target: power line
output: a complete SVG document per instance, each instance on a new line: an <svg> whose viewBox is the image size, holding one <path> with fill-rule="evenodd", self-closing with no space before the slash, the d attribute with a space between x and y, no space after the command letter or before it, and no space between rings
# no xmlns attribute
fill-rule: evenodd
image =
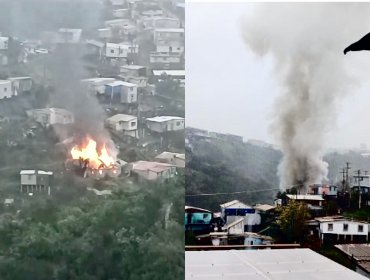
<svg viewBox="0 0 370 280"><path fill-rule="evenodd" d="M276 190L280 190L280 188L269 188L269 189L251 190L235 192L212 193L198 194L185 194L186 197L206 196L224 195L238 194L247 193L253 193L267 191ZM301 184L294 184L296 185L292 185L286 188L287 189L297 186L301 186Z"/></svg>
<svg viewBox="0 0 370 280"><path fill-rule="evenodd" d="M253 193L267 191L274 190L278 190L281 188L270 188L270 189L252 190L245 191L233 192L218 193L214 193L196 194L192 194L184 195L188 197L201 196L206 196L223 195L237 194L248 193Z"/></svg>

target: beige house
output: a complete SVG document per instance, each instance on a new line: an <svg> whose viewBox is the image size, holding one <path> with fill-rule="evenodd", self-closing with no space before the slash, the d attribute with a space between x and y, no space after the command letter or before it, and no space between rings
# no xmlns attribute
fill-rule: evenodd
<svg viewBox="0 0 370 280"><path fill-rule="evenodd" d="M163 152L155 157L156 160L160 162L171 164L175 165L177 168L185 168L185 154L168 152Z"/></svg>
<svg viewBox="0 0 370 280"><path fill-rule="evenodd" d="M52 125L59 124L65 125L74 123L74 117L72 113L64 109L58 108L46 108L42 109L36 109L27 111L27 115L32 118L37 122L44 126L48 126Z"/></svg>
<svg viewBox="0 0 370 280"><path fill-rule="evenodd" d="M174 165L163 163L158 162L142 161L136 161L138 162L131 163L130 166L130 171L138 176L139 178L151 181L160 180L158 181L163 181L174 177L176 173L176 168Z"/></svg>
<svg viewBox="0 0 370 280"><path fill-rule="evenodd" d="M118 114L113 116L106 119L106 126L116 131L118 131L123 132L125 136L126 135L136 138L138 138L138 132L137 127L138 121L136 116L129 115L123 114Z"/></svg>
<svg viewBox="0 0 370 280"><path fill-rule="evenodd" d="M184 118L175 116L156 116L158 117L148 118L146 120L147 127L151 130L155 132L161 133L165 132L183 130L185 126L185 122Z"/></svg>
<svg viewBox="0 0 370 280"><path fill-rule="evenodd" d="M51 181L53 174L53 172L48 172L40 170L23 170L20 172L21 178L21 182L20 191L23 192L27 193L31 195L36 192L47 192L49 196L50 195L51 189Z"/></svg>

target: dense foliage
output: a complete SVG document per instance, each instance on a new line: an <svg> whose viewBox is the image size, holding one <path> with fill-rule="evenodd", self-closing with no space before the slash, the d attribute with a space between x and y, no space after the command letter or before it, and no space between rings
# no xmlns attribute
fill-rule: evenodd
<svg viewBox="0 0 370 280"><path fill-rule="evenodd" d="M286 241L291 242L300 242L304 240L305 226L305 221L310 218L309 210L307 205L303 203L296 202L292 200L293 201L289 201L287 205L279 208L279 222L280 228L284 236Z"/></svg>
<svg viewBox="0 0 370 280"><path fill-rule="evenodd" d="M104 279L183 279L184 267L183 242L184 238L182 222L183 218L183 180L179 180L166 184L149 185L131 187L117 186L113 195L105 197L86 197L66 206L57 205L54 200L40 200L20 210L10 208L0 216L0 271L1 279L7 280L28 279L87 279L91 280Z"/></svg>

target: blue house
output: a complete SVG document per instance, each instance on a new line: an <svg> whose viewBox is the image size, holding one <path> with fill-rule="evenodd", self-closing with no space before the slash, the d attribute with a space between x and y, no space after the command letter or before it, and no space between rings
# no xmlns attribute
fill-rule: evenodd
<svg viewBox="0 0 370 280"><path fill-rule="evenodd" d="M196 207L189 206L185 206L185 221L184 223L186 232L187 231L191 231L198 234L205 234L210 232L213 231L213 214L211 211L204 209Z"/></svg>
<svg viewBox="0 0 370 280"><path fill-rule="evenodd" d="M114 82L106 84L105 87L105 93L106 99L110 101L112 103L120 103L121 99L121 95L123 84L123 82L119 81L114 81Z"/></svg>
<svg viewBox="0 0 370 280"><path fill-rule="evenodd" d="M245 231L252 231L252 228L261 224L261 217L258 210L254 209L253 207L243 203L238 200L234 200L220 205L221 209L221 217L225 223L227 225L234 222L242 217L244 218Z"/></svg>

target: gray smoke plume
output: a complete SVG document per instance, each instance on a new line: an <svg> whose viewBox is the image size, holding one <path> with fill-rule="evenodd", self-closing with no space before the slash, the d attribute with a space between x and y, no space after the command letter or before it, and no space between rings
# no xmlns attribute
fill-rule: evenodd
<svg viewBox="0 0 370 280"><path fill-rule="evenodd" d="M353 78L348 73L347 62L351 57L342 55L344 48L370 31L369 17L370 7L369 3L272 3L256 5L256 11L252 18L243 19L242 33L248 46L259 56L271 55L274 60L275 66L274 76L281 82L281 93L275 103L274 110L274 117L271 128L274 135L284 154L278 170L280 178L280 186L283 190L294 185L305 186L324 181L328 173L328 164L322 160L325 150L326 138L330 136L330 129L335 125L338 103L345 94L349 92L349 86L355 84Z"/></svg>
<svg viewBox="0 0 370 280"><path fill-rule="evenodd" d="M81 87L80 79L92 77L95 75L85 67L92 63L83 58L87 55L83 41L93 34L94 30L102 26L104 18L104 6L102 1L98 0L16 0L10 1L0 0L0 4L10 12L0 18L0 30L12 36L18 36L21 40L28 39L43 39L43 47L49 47L52 51L40 60L44 69L44 80L54 88L48 92L50 101L48 106L66 109L74 114L75 121L73 134L76 142L80 142L87 136L92 137L99 145L106 144L112 154L118 154L110 135L103 126L106 115L101 105L94 96L87 96L86 90ZM44 32L55 33L59 28L69 28L82 29L82 38L80 44L52 44L49 39ZM65 139L67 135L65 130L56 127L55 130L61 141Z"/></svg>

